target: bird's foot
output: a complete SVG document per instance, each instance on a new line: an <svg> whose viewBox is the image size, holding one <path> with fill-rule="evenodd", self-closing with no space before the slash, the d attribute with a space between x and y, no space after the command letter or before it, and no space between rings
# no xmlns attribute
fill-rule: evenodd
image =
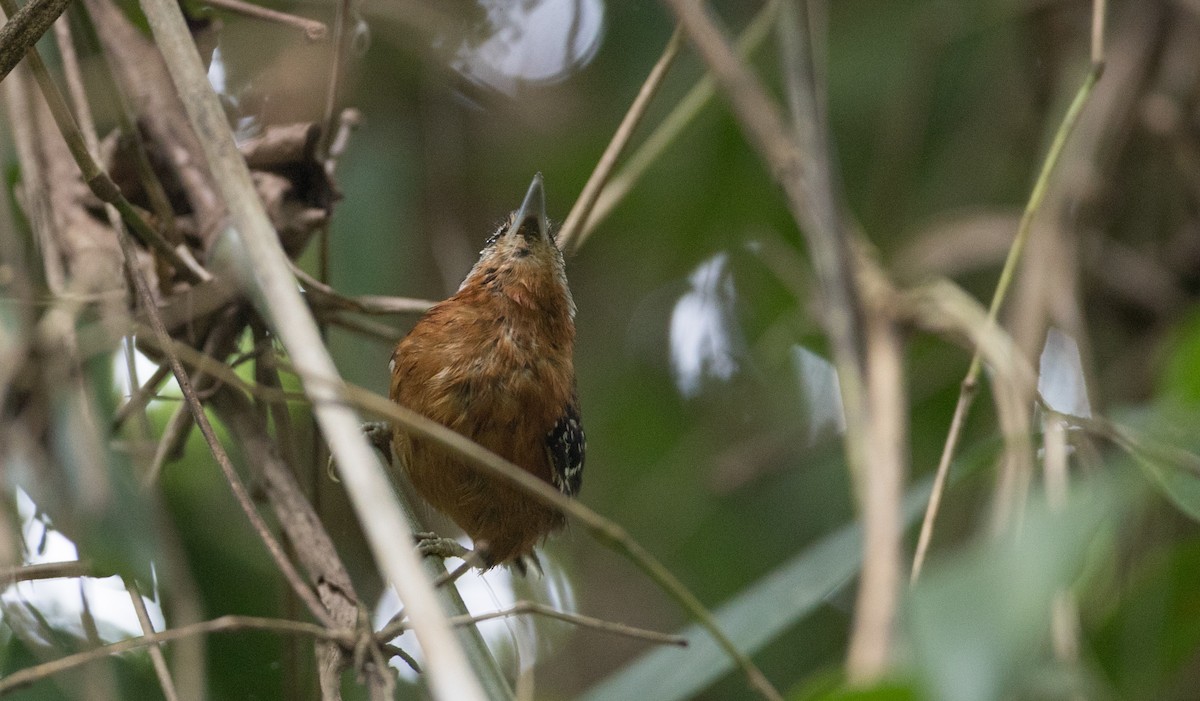
<svg viewBox="0 0 1200 701"><path fill-rule="evenodd" d="M414 534L417 550L424 557L454 558L465 559L471 551L452 538L441 537L432 532Z"/></svg>
<svg viewBox="0 0 1200 701"><path fill-rule="evenodd" d="M391 452L390 443L392 435L392 426L386 422L366 422L361 425L362 433L368 440L383 456L385 461L391 462ZM333 455L331 454L328 459L326 467L327 476L331 481L336 483L341 481L336 472Z"/></svg>
<svg viewBox="0 0 1200 701"><path fill-rule="evenodd" d="M361 429L364 435L373 446L384 456L385 460L391 461L391 442L393 434L393 428L391 424L387 422L366 422L362 424Z"/></svg>

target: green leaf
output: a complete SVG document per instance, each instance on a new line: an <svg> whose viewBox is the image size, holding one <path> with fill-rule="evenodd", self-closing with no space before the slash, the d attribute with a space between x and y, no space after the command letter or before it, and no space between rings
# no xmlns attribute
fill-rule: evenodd
<svg viewBox="0 0 1200 701"><path fill-rule="evenodd" d="M1200 475L1191 469L1178 463L1161 459L1144 452L1139 451L1131 453L1155 486L1182 512L1194 520L1200 521Z"/></svg>
<svg viewBox="0 0 1200 701"><path fill-rule="evenodd" d="M1125 412L1120 418L1121 423L1112 422L1106 426L1107 435L1136 461L1151 483L1185 514L1194 520L1200 520L1200 456L1196 455L1197 442L1194 427L1200 416L1193 408L1172 400L1166 400L1138 410Z"/></svg>
<svg viewBox="0 0 1200 701"><path fill-rule="evenodd" d="M910 685L895 683L885 683L869 688L862 689L854 688L841 688L828 694L813 698L811 701L916 701L921 697Z"/></svg>
<svg viewBox="0 0 1200 701"><path fill-rule="evenodd" d="M989 541L930 569L907 598L906 625L911 638L917 675L924 681L931 698L952 701L990 701L1011 696L1026 669L1044 653L1053 597L1068 588L1083 566L1088 546L1098 537L1115 528L1124 502L1118 500L1119 491L1107 480L1093 479L1076 487L1066 507L1055 513L1041 500L1031 503L1016 534Z"/></svg>
<svg viewBox="0 0 1200 701"><path fill-rule="evenodd" d="M861 533L857 524L845 527L826 537L754 584L715 612L719 625L741 650L753 654L806 616L850 581L858 571L861 559ZM692 624L679 633L690 642L687 648L657 648L595 686L581 698L589 701L622 701L633 698L666 701L691 698L734 669L731 660L699 626ZM925 483L910 490L905 503L907 521L911 522L927 500L929 485Z"/></svg>

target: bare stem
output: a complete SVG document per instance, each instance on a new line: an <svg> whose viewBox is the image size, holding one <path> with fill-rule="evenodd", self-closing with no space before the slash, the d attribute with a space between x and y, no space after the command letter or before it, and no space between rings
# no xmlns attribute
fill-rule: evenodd
<svg viewBox="0 0 1200 701"><path fill-rule="evenodd" d="M611 178L599 194L597 201L581 232L576 250L607 217L641 179L648 170L711 100L715 94L715 84L711 75L704 74L630 157L617 173ZM768 35L779 5L778 0L770 0L754 17L737 40L737 51L744 57L752 53Z"/></svg>
<svg viewBox="0 0 1200 701"><path fill-rule="evenodd" d="M9 20L0 28L0 80L4 79L64 11L70 0L31 0L19 9L11 4L4 7L4 13Z"/></svg>
<svg viewBox="0 0 1200 701"><path fill-rule="evenodd" d="M64 578L70 578L95 575L89 562L82 561L68 561L61 562L25 565L0 569L0 586L6 587L16 582L47 579Z"/></svg>
<svg viewBox="0 0 1200 701"><path fill-rule="evenodd" d="M611 175L618 159L628 144L635 129L644 116L651 100L658 91L682 44L682 35L678 27L673 33L660 57L651 70L598 162L558 233L557 242L566 255L572 255L584 242L586 235L583 227L594 207L601 191Z"/></svg>
<svg viewBox="0 0 1200 701"><path fill-rule="evenodd" d="M211 620L126 640L70 655L56 660L20 670L0 679L0 694L15 690L62 672L106 657L191 636L219 632L246 630L259 630L294 635L305 635L321 640L329 640L345 646L353 645L355 638L353 631L330 629L310 623L280 619L230 615Z"/></svg>
<svg viewBox="0 0 1200 701"><path fill-rule="evenodd" d="M508 609L474 616L451 618L454 625L471 625L489 620L527 614L533 614L612 634L650 642L657 644L687 647L687 640L681 636L665 634L583 615L560 611L536 602L520 601Z"/></svg>
<svg viewBox="0 0 1200 701"><path fill-rule="evenodd" d="M158 679L166 701L179 701L179 696L167 665L162 649L161 643L150 645L148 649L156 675ZM126 588L144 634L152 636L155 632L143 599L136 585L130 580L125 580Z"/></svg>
<svg viewBox="0 0 1200 701"><path fill-rule="evenodd" d="M253 18L281 24L301 29L309 41L319 41L325 39L328 33L328 28L323 22L267 8L240 0L206 0L207 4Z"/></svg>
<svg viewBox="0 0 1200 701"><path fill-rule="evenodd" d="M1103 71L1103 63L1094 63L1077 92L1056 132L1050 148L1044 160L1019 224L1016 236L1009 251L988 311L988 323L994 325L1014 277L1016 268L1030 233L1034 217L1043 202L1051 177L1062 153L1065 144ZM961 386L959 398L939 463L933 489L922 523L921 534L913 561L911 581L915 583L923 566L949 468L966 418L975 397L982 365L978 348L973 354L970 366Z"/></svg>

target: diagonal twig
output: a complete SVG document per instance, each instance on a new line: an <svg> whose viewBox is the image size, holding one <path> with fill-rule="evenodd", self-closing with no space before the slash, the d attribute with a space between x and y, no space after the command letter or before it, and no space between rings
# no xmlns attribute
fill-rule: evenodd
<svg viewBox="0 0 1200 701"><path fill-rule="evenodd" d="M0 29L0 80L4 79L64 11L71 0L31 0L19 9L12 6L6 7L4 12L9 19Z"/></svg>
<svg viewBox="0 0 1200 701"><path fill-rule="evenodd" d="M657 92L676 57L682 44L682 33L676 28L660 57L653 67L596 165L593 171L559 231L557 237L559 248L568 256L574 254L583 243L588 232L584 228L600 194L612 173L618 159L628 144L633 132L644 116L650 102Z"/></svg>
<svg viewBox="0 0 1200 701"><path fill-rule="evenodd" d="M1095 62L1076 93L1055 134L1023 212L1017 232L1000 275L988 312L988 324L995 324L1000 309L1004 302L1032 227L1033 218L1039 210L1048 188L1050 180L1069 136L1078 122L1079 117L1103 71L1103 62ZM982 367L981 353L976 349L966 375L961 383L959 395L935 475L935 479L918 538L911 571L911 581L915 583L919 577L927 554L947 475L966 419L978 390L978 382ZM1101 29L1092 36L1103 36L1103 2L1097 0L1094 7Z"/></svg>
<svg viewBox="0 0 1200 701"><path fill-rule="evenodd" d="M161 644L152 644L148 649L156 675L158 679L166 701L179 701L179 695L167 666ZM144 635L150 635L155 633L144 601L136 585L130 580L126 580L125 585Z"/></svg>
<svg viewBox="0 0 1200 701"><path fill-rule="evenodd" d="M254 630L276 632L293 635L305 635L321 640L329 640L345 646L351 646L356 639L353 631L332 629L306 622L246 616L228 615L219 618L125 640L66 656L62 658L16 671L0 679L0 694L15 690L70 669L114 655L191 636L219 632Z"/></svg>
<svg viewBox="0 0 1200 701"><path fill-rule="evenodd" d="M712 99L716 93L713 77L706 73L686 94L607 183L600 193L580 235L580 244L605 220L663 153ZM778 0L770 0L751 21L736 42L739 55L747 56L755 50L769 34L779 4Z"/></svg>
<svg viewBox="0 0 1200 701"><path fill-rule="evenodd" d="M275 10L239 0L205 0L206 4L256 19L274 22L301 29L309 41L321 41L328 35L328 28L323 22Z"/></svg>

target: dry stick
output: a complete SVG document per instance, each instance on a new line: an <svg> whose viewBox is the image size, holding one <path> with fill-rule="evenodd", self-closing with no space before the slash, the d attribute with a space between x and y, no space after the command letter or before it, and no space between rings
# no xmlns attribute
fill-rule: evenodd
<svg viewBox="0 0 1200 701"><path fill-rule="evenodd" d="M61 578L70 578L97 575L92 570L91 564L86 561L67 561L62 562L35 564L0 569L0 587L7 587L19 581L26 581Z"/></svg>
<svg viewBox="0 0 1200 701"><path fill-rule="evenodd" d="M229 211L231 225L214 244L213 256L261 312L305 377L337 377L336 368L299 293L277 235L270 224L241 154L237 150L218 97L214 94L178 4L172 0L141 0L141 5L193 127L199 136L207 162ZM457 641L428 581L422 573L415 552L396 544L411 541L411 532L379 459L360 432L360 421L352 410L336 402L337 394L334 388L305 385L318 421L338 466L339 474L382 574L395 585L401 598L411 610L416 635L427 655L431 695L442 700L471 701L484 699L479 682Z"/></svg>
<svg viewBox="0 0 1200 701"><path fill-rule="evenodd" d="M0 679L0 694L18 689L40 680L76 667L110 656L195 635L219 632L254 630L309 636L321 640L328 640L347 647L355 643L354 631L329 629L312 623L259 617L228 615L215 619L125 640L78 653L20 670Z"/></svg>
<svg viewBox="0 0 1200 701"><path fill-rule="evenodd" d="M988 313L988 324L994 324L1015 274L1015 270L1029 235L1033 219L1044 199L1050 179L1068 138L1103 71L1103 63L1094 63L1059 125L1023 213L1016 235L1005 262ZM959 396L938 466L914 555L910 582L915 583L919 577L927 553L950 464L953 458L965 419L978 390L978 381L982 366L980 353L976 349L967 373L962 382Z"/></svg>
<svg viewBox="0 0 1200 701"><path fill-rule="evenodd" d="M5 6L3 12L10 18L0 29L0 80L4 79L64 11L71 0L31 0L19 9L12 4Z"/></svg>
<svg viewBox="0 0 1200 701"><path fill-rule="evenodd" d="M210 404L227 428L232 441L239 446L244 460L254 466L254 473L288 541L310 580L317 583L317 594L338 628L359 628L360 601L349 574L317 513L297 482L292 466L285 462L276 444L287 438L282 432L277 442L272 440L263 417L246 395L230 386L224 386L213 394ZM326 643L317 643L318 678L324 698L336 698L347 658ZM386 673L386 664L373 669L366 683L371 699L391 698L394 692L392 675ZM365 627L360 635L366 636Z"/></svg>
<svg viewBox="0 0 1200 701"><path fill-rule="evenodd" d="M167 462L180 456L179 449L189 435L190 427L190 411L187 404L183 403L176 407L170 416L155 449L151 463L142 480L143 486L147 488L153 487L157 483L162 470ZM200 375L196 375L198 381L202 379Z"/></svg>
<svg viewBox="0 0 1200 701"><path fill-rule="evenodd" d="M689 91L629 158L624 166L612 177L599 194L597 201L581 231L575 250L579 249L596 228L605 220L667 148L683 131L715 95L715 82L707 72ZM737 41L737 51L745 58L759 46L769 33L779 2L773 0L766 4L752 20Z"/></svg>
<svg viewBox="0 0 1200 701"><path fill-rule="evenodd" d="M902 501L908 458L906 410L907 406L903 366L903 346L889 308L875 295L868 303L866 326L868 399L871 422L871 466L858 488L863 526L863 557L846 665L847 676L852 684L872 684L886 673L892 658L896 611L902 583L903 513ZM890 296L895 293L888 289L880 292Z"/></svg>
<svg viewBox="0 0 1200 701"><path fill-rule="evenodd" d="M509 608L483 614L451 617L451 622L456 626L475 625L485 621L529 614L538 615L611 634L663 645L687 647L689 642L684 637L645 629L574 613L561 611L539 603L530 601L519 601ZM385 641L394 638L407 630L409 625L403 620L394 620L375 634L376 640ZM468 562L458 569L463 571L471 566Z"/></svg>
<svg viewBox="0 0 1200 701"><path fill-rule="evenodd" d="M142 412L148 404L156 395L160 387L171 372L170 366L160 365L146 382L132 392L128 400L115 411L111 424L113 432L117 430L131 414Z"/></svg>
<svg viewBox="0 0 1200 701"><path fill-rule="evenodd" d="M636 127L641 121L652 99L658 91L682 44L682 32L677 28L673 33L657 62L656 62L612 137L557 235L558 246L567 255L573 255L582 243L583 225L590 215L602 189L611 175L617 160L628 144Z"/></svg>
<svg viewBox="0 0 1200 701"><path fill-rule="evenodd" d="M293 263L291 267L298 280L304 285L308 299L313 306L354 311L359 313L380 315L387 314L423 313L436 303L431 301L412 298L372 295L352 297L341 294L333 287L310 275Z"/></svg>
<svg viewBox="0 0 1200 701"><path fill-rule="evenodd" d="M328 33L327 25L319 21L263 7L240 0L206 0L206 4L257 19L283 24L301 29L310 41L319 41L324 39Z"/></svg>
<svg viewBox="0 0 1200 701"><path fill-rule="evenodd" d="M665 634L583 615L560 611L539 603L530 601L519 601L507 609L468 617L454 617L450 620L456 625L471 625L490 620L528 614L539 615L573 624L582 627L662 645L687 646L687 640L680 636Z"/></svg>
<svg viewBox="0 0 1200 701"><path fill-rule="evenodd" d="M161 643L150 645L148 649L156 675L158 679L166 701L179 701L179 695L167 666ZM133 581L126 579L125 585L144 635L154 634L155 632L143 599Z"/></svg>
<svg viewBox="0 0 1200 701"><path fill-rule="evenodd" d="M1091 61L1094 65L1103 63L1105 59L1105 49L1104 45L1105 35L1105 27L1107 15L1107 0L1093 0L1093 6L1091 36Z"/></svg>
<svg viewBox="0 0 1200 701"><path fill-rule="evenodd" d="M320 140L315 151L315 156L318 161L330 161L330 157L334 156L335 129L338 118L336 113L347 55L351 40L353 29L349 20L354 0L338 0L335 5L334 38L329 77L327 84ZM327 228L323 235L321 250L322 254L321 277L327 280L328 248ZM332 175L333 163L326 163L326 172Z"/></svg>
<svg viewBox="0 0 1200 701"><path fill-rule="evenodd" d="M61 15L54 25L54 31L69 95L79 121L87 147L93 158L99 160L99 146L95 128L89 107L77 55L74 46L68 18ZM131 386L139 386L134 341L130 335L123 338L126 370ZM152 433L149 420L144 412L139 412L138 430L140 440L148 442ZM119 226L119 213L110 205L104 205L111 227Z"/></svg>
<svg viewBox="0 0 1200 701"><path fill-rule="evenodd" d="M1067 499L1068 471L1067 425L1062 415L1055 412L1046 412L1043 418L1044 471L1043 475L1047 501L1051 511L1058 512L1065 508ZM1079 615L1075 597L1069 589L1062 589L1056 593L1051 605L1051 619L1050 623L1052 648L1057 659L1070 667L1078 666L1079 659ZM1083 699L1077 692L1073 699Z"/></svg>
<svg viewBox="0 0 1200 701"><path fill-rule="evenodd" d="M865 257L859 264L857 280L847 282L861 294L864 345L865 405L860 411L848 411L847 452L854 490L863 526L863 558L846 659L846 673L851 684L873 684L885 674L890 662L901 576L903 482L907 469L907 455L902 346L893 317L892 300L896 295L885 275ZM824 235L844 239L837 216L838 203L832 171L827 122L821 98L814 33L809 24L809 5L795 0L783 0L778 21L780 51L788 104L799 144L808 156L808 178L814 179L809 206L817 209L816 217L831 228ZM844 396L855 399L855 382L842 386ZM858 431L853 429L855 415L863 422Z"/></svg>
<svg viewBox="0 0 1200 701"><path fill-rule="evenodd" d="M357 319L338 314L321 314L320 318L331 325L338 326L348 330L389 344L393 346L404 337L404 333L393 327L368 319Z"/></svg>

